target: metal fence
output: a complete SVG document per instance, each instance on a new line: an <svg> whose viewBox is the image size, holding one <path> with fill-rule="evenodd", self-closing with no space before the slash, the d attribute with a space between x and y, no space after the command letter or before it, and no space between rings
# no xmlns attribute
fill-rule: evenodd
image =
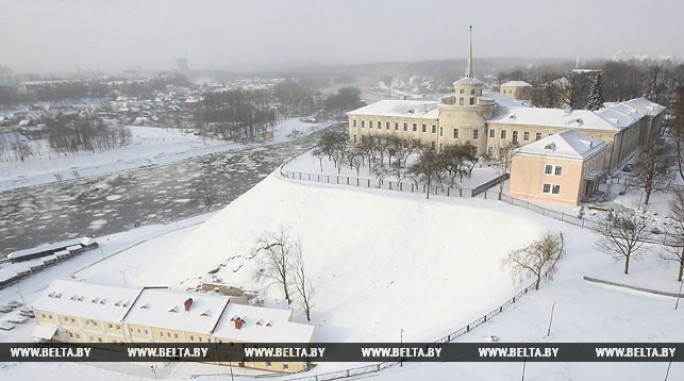
<svg viewBox="0 0 684 381"><path fill-rule="evenodd" d="M499 199L504 202L527 209L539 214L546 216L583 228L589 229L595 231L599 231L600 229L598 221L574 215L545 208L525 200L518 199L504 194L499 195L499 191L487 191L482 193L485 199ZM644 241L648 243L662 245L666 246L681 247L682 243L680 239L664 232L663 234L653 234Z"/></svg>
<svg viewBox="0 0 684 381"><path fill-rule="evenodd" d="M323 183L344 185L358 187L382 189L411 193L426 193L427 189L427 185L423 184L417 184L411 181L407 181L401 182L384 180L325 174L316 174L290 171L286 171L281 167L280 173L283 177L294 180L309 181ZM452 197L473 197L473 189L465 188L442 186L430 186L430 194Z"/></svg>
<svg viewBox="0 0 684 381"><path fill-rule="evenodd" d="M345 369L313 375L285 379L285 381L328 381L348 378L378 372L382 370L396 365L400 363L399 361L392 361ZM464 326L432 342L437 346L448 343L490 320L494 317L501 313L509 306L515 303L535 288L535 284L531 284L512 297L495 309Z"/></svg>

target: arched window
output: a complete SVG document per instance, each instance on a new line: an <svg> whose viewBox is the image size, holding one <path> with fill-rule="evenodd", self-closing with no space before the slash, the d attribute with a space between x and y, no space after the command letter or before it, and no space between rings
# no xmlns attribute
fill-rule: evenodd
<svg viewBox="0 0 684 381"><path fill-rule="evenodd" d="M471 95L474 95L475 93L475 89L471 89Z"/></svg>
<svg viewBox="0 0 684 381"><path fill-rule="evenodd" d="M460 94L464 94L464 89L460 89Z"/></svg>

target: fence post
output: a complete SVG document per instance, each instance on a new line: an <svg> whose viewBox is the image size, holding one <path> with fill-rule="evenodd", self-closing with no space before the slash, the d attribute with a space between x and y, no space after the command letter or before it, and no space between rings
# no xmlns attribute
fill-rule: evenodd
<svg viewBox="0 0 684 381"><path fill-rule="evenodd" d="M302 180L302 174L300 171L299 176L299 180Z"/></svg>
<svg viewBox="0 0 684 381"><path fill-rule="evenodd" d="M320 182L320 174L317 174L317 181Z"/></svg>
<svg viewBox="0 0 684 381"><path fill-rule="evenodd" d="M357 187L360 186L360 179L358 178L356 178L356 183Z"/></svg>
<svg viewBox="0 0 684 381"><path fill-rule="evenodd" d="M392 183L390 180L389 185L389 189L392 190Z"/></svg>
<svg viewBox="0 0 684 381"><path fill-rule="evenodd" d="M450 196L450 187L447 187L447 196Z"/></svg>
<svg viewBox="0 0 684 381"><path fill-rule="evenodd" d="M411 192L414 192L414 185L412 182L411 187Z"/></svg>
<svg viewBox="0 0 684 381"><path fill-rule="evenodd" d="M335 183L339 184L339 176L336 176L336 180L337 182Z"/></svg>
<svg viewBox="0 0 684 381"><path fill-rule="evenodd" d="M331 176L327 175L326 174L327 180L326 182L329 183L330 181L330 177Z"/></svg>
<svg viewBox="0 0 684 381"><path fill-rule="evenodd" d="M350 185L350 179L351 178L347 177L347 185Z"/></svg>
<svg viewBox="0 0 684 381"><path fill-rule="evenodd" d="M399 186L399 190L402 191L403 191L403 185L400 181Z"/></svg>
<svg viewBox="0 0 684 381"><path fill-rule="evenodd" d="M367 187L370 188L371 184L370 186L370 179L368 179L368 183Z"/></svg>

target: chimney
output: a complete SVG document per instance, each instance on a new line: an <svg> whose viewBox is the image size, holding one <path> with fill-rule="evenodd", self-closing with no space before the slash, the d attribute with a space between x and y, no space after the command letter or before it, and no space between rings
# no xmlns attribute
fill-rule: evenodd
<svg viewBox="0 0 684 381"><path fill-rule="evenodd" d="M241 318L239 317L234 320L235 329L239 330L244 322L245 321Z"/></svg>
<svg viewBox="0 0 684 381"><path fill-rule="evenodd" d="M193 300L192 298L188 298L184 303L184 308L186 312L189 311L191 306L192 306Z"/></svg>

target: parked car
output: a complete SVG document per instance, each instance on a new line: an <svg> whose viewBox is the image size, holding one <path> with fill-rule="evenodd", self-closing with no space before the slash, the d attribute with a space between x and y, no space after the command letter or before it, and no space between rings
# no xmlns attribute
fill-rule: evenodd
<svg viewBox="0 0 684 381"><path fill-rule="evenodd" d="M622 169L623 172L631 172L633 167L632 164L626 164Z"/></svg>

